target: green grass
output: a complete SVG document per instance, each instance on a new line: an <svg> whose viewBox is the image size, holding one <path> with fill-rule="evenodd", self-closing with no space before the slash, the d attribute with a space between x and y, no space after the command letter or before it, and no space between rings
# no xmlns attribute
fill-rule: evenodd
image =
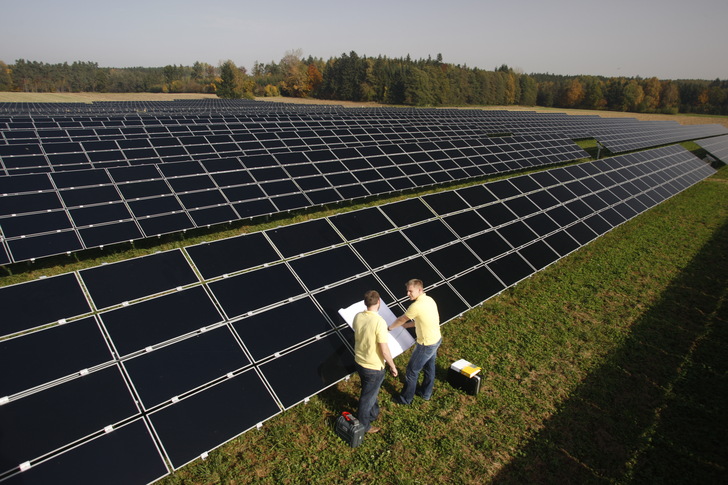
<svg viewBox="0 0 728 485"><path fill-rule="evenodd" d="M350 450L332 431L332 421L341 410L355 410L359 388L356 376L267 421L261 430L252 430L160 481L164 484L333 483L724 483L728 453L728 420L723 413L728 396L728 327L726 306L728 270L728 168L614 230L534 276L447 324L438 361L438 379L433 400L405 408L392 405L390 396L401 388L401 381L388 375L380 395L382 432L368 437L360 448ZM456 391L444 382L447 366L460 357L483 366L483 390L476 398ZM406 365L408 353L395 360L401 369Z"/></svg>

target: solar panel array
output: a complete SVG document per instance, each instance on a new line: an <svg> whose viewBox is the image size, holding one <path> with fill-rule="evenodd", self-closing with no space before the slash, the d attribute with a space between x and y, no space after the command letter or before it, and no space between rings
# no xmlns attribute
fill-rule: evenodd
<svg viewBox="0 0 728 485"><path fill-rule="evenodd" d="M392 144L351 148L317 150L190 161L0 177L0 226L5 240L0 252L0 264L22 261L243 219L393 193L399 191L470 179L476 177L588 157L587 153L570 140L552 135L530 135L521 137L491 138ZM217 146L209 139L206 146Z"/></svg>
<svg viewBox="0 0 728 485"><path fill-rule="evenodd" d="M150 483L185 464L341 380L353 371L352 333L336 311L360 299L365 290L376 288L397 314L405 307L403 283L414 276L424 279L446 322L713 173L713 169L677 145L452 190L86 269L0 289L0 304L4 311L0 335L12 337L0 342L0 367L14 371L0 373L0 479L4 483L45 483L63 478L80 484L118 479L119 483Z"/></svg>
<svg viewBox="0 0 728 485"><path fill-rule="evenodd" d="M696 140L697 144L718 160L725 164L728 164L728 136L718 136L718 137Z"/></svg>

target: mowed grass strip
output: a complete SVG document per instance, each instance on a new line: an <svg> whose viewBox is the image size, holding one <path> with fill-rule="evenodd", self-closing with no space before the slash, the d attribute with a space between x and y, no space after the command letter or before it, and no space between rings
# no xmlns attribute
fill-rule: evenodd
<svg viewBox="0 0 728 485"><path fill-rule="evenodd" d="M390 397L401 388L401 378L387 377L380 396L382 432L367 437L361 447L352 450L332 432L332 422L341 410L356 410L359 386L356 376L267 421L261 430L252 430L160 481L164 484L263 483L621 483L669 482L718 483L726 478L728 423L724 411L728 396L726 287L728 282L728 168L619 227L576 252L443 327L445 341L439 354L435 395L429 403L416 399L413 407L394 406ZM446 382L446 371L452 361L463 357L483 367L483 386L477 398L453 389ZM395 359L403 371L410 352Z"/></svg>

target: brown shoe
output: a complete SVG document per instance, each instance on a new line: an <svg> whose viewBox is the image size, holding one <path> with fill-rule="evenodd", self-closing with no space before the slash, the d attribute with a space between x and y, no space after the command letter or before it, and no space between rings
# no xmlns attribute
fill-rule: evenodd
<svg viewBox="0 0 728 485"><path fill-rule="evenodd" d="M380 431L382 429L379 427L372 426L366 433L376 433Z"/></svg>

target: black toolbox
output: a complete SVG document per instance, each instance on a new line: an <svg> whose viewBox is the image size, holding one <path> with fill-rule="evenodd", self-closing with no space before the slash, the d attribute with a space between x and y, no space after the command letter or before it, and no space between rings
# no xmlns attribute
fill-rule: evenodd
<svg viewBox="0 0 728 485"><path fill-rule="evenodd" d="M355 416L348 412L344 411L335 421L335 430L336 434L349 444L352 448L356 448L362 443L365 433L364 427Z"/></svg>
<svg viewBox="0 0 728 485"><path fill-rule="evenodd" d="M447 374L447 380L450 385L457 389L463 390L470 395L476 395L479 393L481 384L481 375L479 374L469 377L450 367Z"/></svg>

